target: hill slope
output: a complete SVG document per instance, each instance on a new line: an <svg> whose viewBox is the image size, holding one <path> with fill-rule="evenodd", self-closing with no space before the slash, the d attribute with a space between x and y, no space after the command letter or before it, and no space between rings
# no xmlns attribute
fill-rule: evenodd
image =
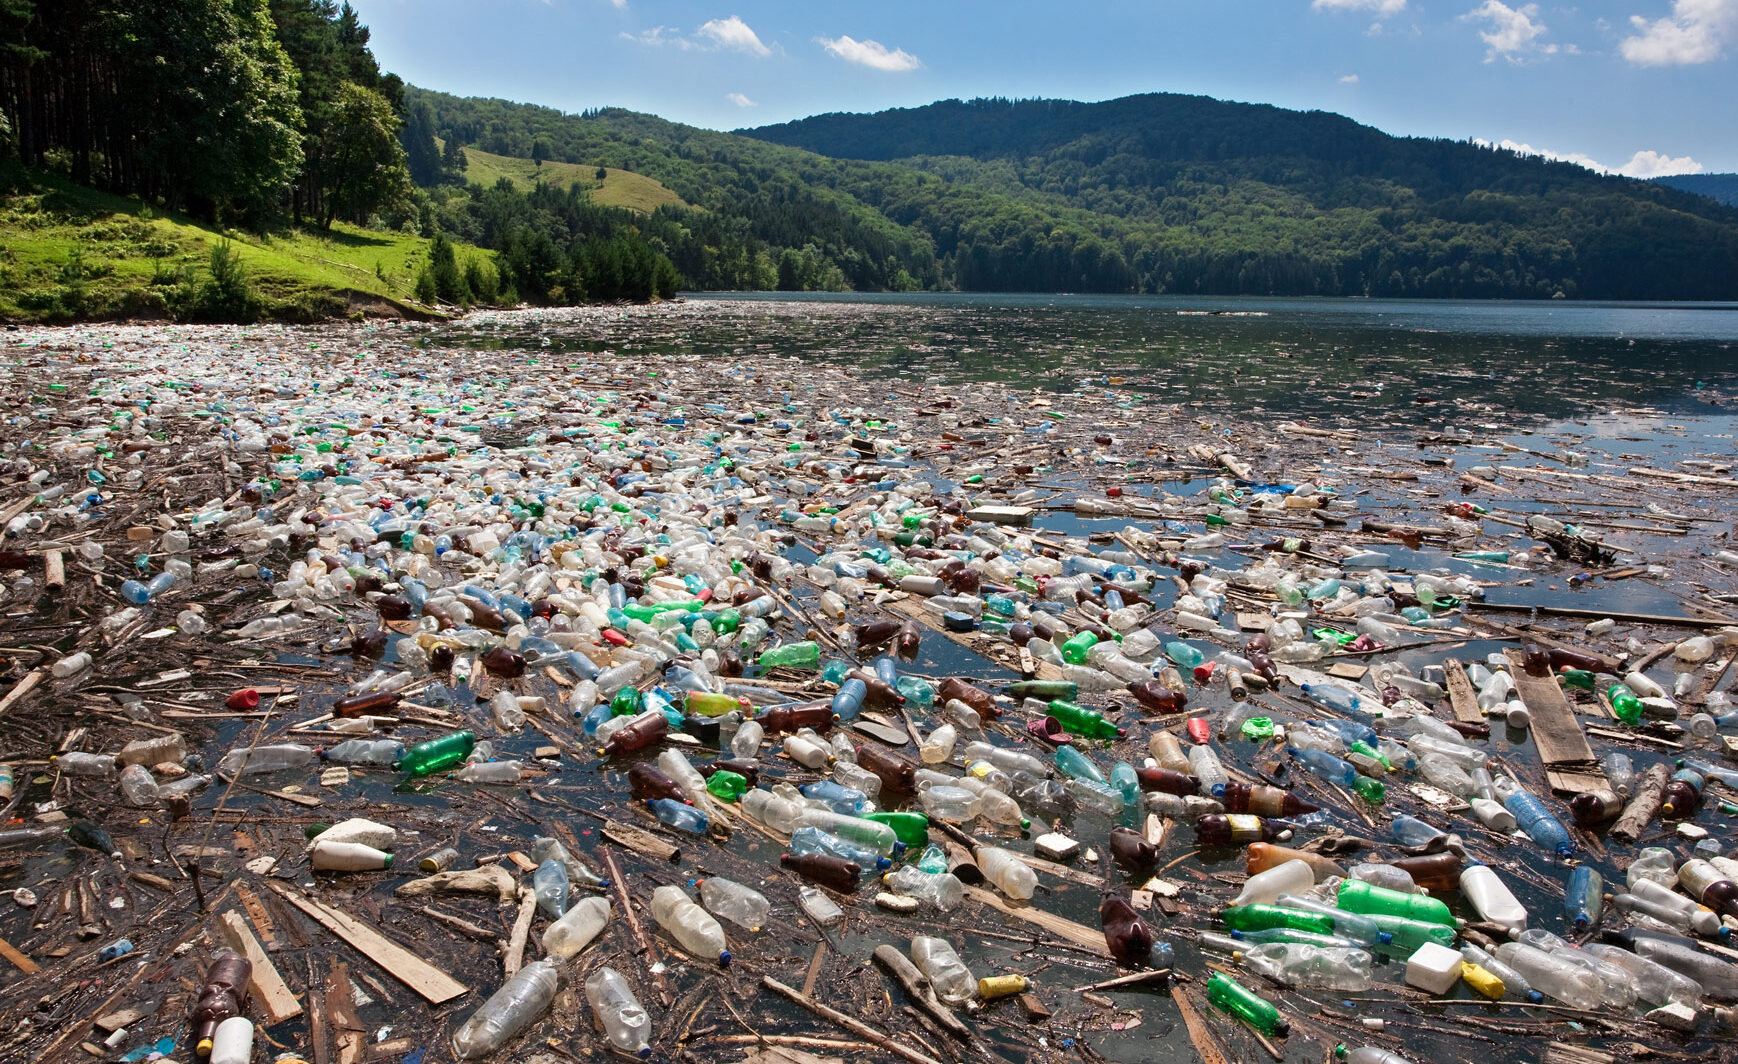
<svg viewBox="0 0 1738 1064"><path fill-rule="evenodd" d="M592 201L601 206L622 208L647 214L663 206L685 206L681 198L654 179L624 170L606 168L606 177L600 182L596 176L597 167L551 160L539 165L532 159L498 155L473 147L466 149L465 181L490 187L504 176L521 190L528 191L540 182L564 189L576 183L586 189Z"/></svg>
<svg viewBox="0 0 1738 1064"><path fill-rule="evenodd" d="M616 108L578 115L498 100L466 99L410 87L406 99L429 106L440 134L498 155L524 157L543 139L552 159L650 176L699 210L660 207L641 226L666 247L690 288L822 287L1484 298L1738 299L1738 211L1661 185L1597 175L1580 167L1456 142L1397 138L1336 116L1163 94L1106 103L957 101L875 115L828 115L739 135L711 132Z"/></svg>
<svg viewBox="0 0 1738 1064"><path fill-rule="evenodd" d="M1684 191L1711 198L1729 206L1738 207L1738 173L1719 174L1688 174L1654 178L1654 182Z"/></svg>
<svg viewBox="0 0 1738 1064"><path fill-rule="evenodd" d="M413 282L428 256L429 240L401 233L372 231L339 223L329 232L292 232L270 236L216 231L178 215L157 214L135 200L85 189L49 175L32 174L14 191L0 196L0 320L17 321L200 314L194 289L209 279L211 248L227 240L260 299L259 311L268 318L307 320L351 312L423 315L431 312L412 303ZM480 254L475 248L459 248L460 263Z"/></svg>

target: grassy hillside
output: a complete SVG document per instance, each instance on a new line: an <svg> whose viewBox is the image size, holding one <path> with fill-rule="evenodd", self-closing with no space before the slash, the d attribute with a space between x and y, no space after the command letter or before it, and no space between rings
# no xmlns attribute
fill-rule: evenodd
<svg viewBox="0 0 1738 1064"><path fill-rule="evenodd" d="M0 320L22 321L123 316L170 316L187 311L189 297L210 279L211 248L228 239L258 299L264 317L297 321L352 313L429 314L412 300L413 283L427 256L428 240L404 233L371 231L339 223L331 232L303 231L265 236L239 232L220 233L179 216L157 214L135 200L94 192L47 174L12 175L11 191L0 196ZM460 263L484 253L468 246L457 249Z"/></svg>
<svg viewBox="0 0 1738 1064"><path fill-rule="evenodd" d="M576 183L588 191L593 202L601 206L622 208L648 214L662 206L686 206L681 197L652 178L625 170L605 167L606 178L600 183L596 177L597 166L549 160L540 166L531 159L499 155L470 146L466 151L465 181L491 187L503 176L521 190L529 191L539 182L564 190Z"/></svg>

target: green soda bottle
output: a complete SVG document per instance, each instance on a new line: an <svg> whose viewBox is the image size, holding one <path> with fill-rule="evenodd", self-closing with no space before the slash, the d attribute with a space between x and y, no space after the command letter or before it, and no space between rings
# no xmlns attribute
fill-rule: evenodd
<svg viewBox="0 0 1738 1064"><path fill-rule="evenodd" d="M1335 920L1331 915L1267 904L1253 904L1225 908L1219 916L1229 929L1236 931L1257 931L1279 927L1331 936L1335 931Z"/></svg>
<svg viewBox="0 0 1738 1064"><path fill-rule="evenodd" d="M1049 710L1067 732L1089 738L1113 740L1121 736L1122 730L1105 719L1099 712L1085 708L1073 702L1056 699L1048 703Z"/></svg>
<svg viewBox="0 0 1738 1064"><path fill-rule="evenodd" d="M1608 687L1607 694L1613 710L1621 721L1632 726L1639 723L1643 715L1644 707L1631 688L1624 684L1618 683Z"/></svg>
<svg viewBox="0 0 1738 1064"><path fill-rule="evenodd" d="M715 797L726 802L737 802L748 788L748 780L743 776L734 772L721 769L713 773L706 781L706 790Z"/></svg>
<svg viewBox="0 0 1738 1064"><path fill-rule="evenodd" d="M1063 699L1075 699L1078 695L1078 685L1071 681L1055 681L1034 680L1021 681L1008 685L1007 692L1011 697L1017 700L1029 697L1042 700Z"/></svg>
<svg viewBox="0 0 1738 1064"><path fill-rule="evenodd" d="M67 829L67 836L74 843L117 858L122 856L113 839L107 831L90 822L81 820L74 823Z"/></svg>
<svg viewBox="0 0 1738 1064"><path fill-rule="evenodd" d="M804 669L818 669L820 656L818 644L811 640L780 645L762 653L757 661L761 668L782 667Z"/></svg>
<svg viewBox="0 0 1738 1064"><path fill-rule="evenodd" d="M1273 1005L1232 979L1219 972L1214 972L1208 981L1208 1001L1217 1008L1242 1020L1266 1036L1283 1036L1289 1029L1289 1025Z"/></svg>
<svg viewBox="0 0 1738 1064"><path fill-rule="evenodd" d="M1063 658L1069 663L1079 665L1086 661L1088 651L1099 642L1098 637L1090 631L1082 631L1071 637L1062 644L1061 651Z"/></svg>
<svg viewBox="0 0 1738 1064"><path fill-rule="evenodd" d="M627 716L637 714L643 708L643 693L633 686L625 686L616 692L610 703L613 716Z"/></svg>
<svg viewBox="0 0 1738 1064"><path fill-rule="evenodd" d="M1107 783L1105 776L1091 760L1071 745L1058 746L1054 758L1054 764L1059 771L1074 779L1088 779L1101 784Z"/></svg>
<svg viewBox="0 0 1738 1064"><path fill-rule="evenodd" d="M873 821L891 827L898 841L909 847L922 847L928 844L928 817L921 813L906 811L879 811L865 814L861 819Z"/></svg>
<svg viewBox="0 0 1738 1064"><path fill-rule="evenodd" d="M1580 669L1563 669L1559 674L1562 683L1565 687L1591 691L1595 689L1595 678L1592 672Z"/></svg>
<svg viewBox="0 0 1738 1064"><path fill-rule="evenodd" d="M1379 781L1368 776L1358 775L1353 785L1353 789L1363 800L1372 805L1381 805L1385 798L1385 786Z"/></svg>
<svg viewBox="0 0 1738 1064"><path fill-rule="evenodd" d="M691 691L686 694L686 708L689 713L705 717L721 716L740 708L747 712L743 702L735 696L720 693Z"/></svg>
<svg viewBox="0 0 1738 1064"><path fill-rule="evenodd" d="M723 635L736 631L741 626L741 613L736 609L732 607L720 611L709 620L716 633Z"/></svg>
<svg viewBox="0 0 1738 1064"><path fill-rule="evenodd" d="M1455 927L1455 920L1445 903L1427 895L1406 893L1376 886L1360 880L1347 879L1340 884L1337 897L1337 907L1350 912L1371 915L1380 914Z"/></svg>
<svg viewBox="0 0 1738 1064"><path fill-rule="evenodd" d="M1390 936L1390 941L1377 946L1394 955L1413 953L1428 941L1453 949L1457 934L1456 928L1440 923L1421 921L1379 913L1364 914L1376 924L1380 931Z"/></svg>
<svg viewBox="0 0 1738 1064"><path fill-rule="evenodd" d="M395 767L414 776L422 776L441 771L464 761L476 745L476 739L471 731L465 730L418 744L407 749Z"/></svg>

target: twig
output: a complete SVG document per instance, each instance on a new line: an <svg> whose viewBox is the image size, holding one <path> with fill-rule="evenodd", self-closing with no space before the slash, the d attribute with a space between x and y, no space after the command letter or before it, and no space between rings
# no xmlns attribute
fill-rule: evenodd
<svg viewBox="0 0 1738 1064"><path fill-rule="evenodd" d="M881 1048L915 1064L942 1064L933 1058L899 1043L887 1035L856 1019L813 999L767 975L762 978L763 986L785 997L814 1014L828 1020L876 1045Z"/></svg>

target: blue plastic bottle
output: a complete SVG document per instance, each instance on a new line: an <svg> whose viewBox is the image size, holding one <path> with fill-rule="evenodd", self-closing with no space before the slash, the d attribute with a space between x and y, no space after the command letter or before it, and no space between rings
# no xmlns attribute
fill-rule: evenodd
<svg viewBox="0 0 1738 1064"><path fill-rule="evenodd" d="M709 828L710 820L708 816L691 806L668 798L648 799L647 804L660 821L671 827L696 834L705 834Z"/></svg>

